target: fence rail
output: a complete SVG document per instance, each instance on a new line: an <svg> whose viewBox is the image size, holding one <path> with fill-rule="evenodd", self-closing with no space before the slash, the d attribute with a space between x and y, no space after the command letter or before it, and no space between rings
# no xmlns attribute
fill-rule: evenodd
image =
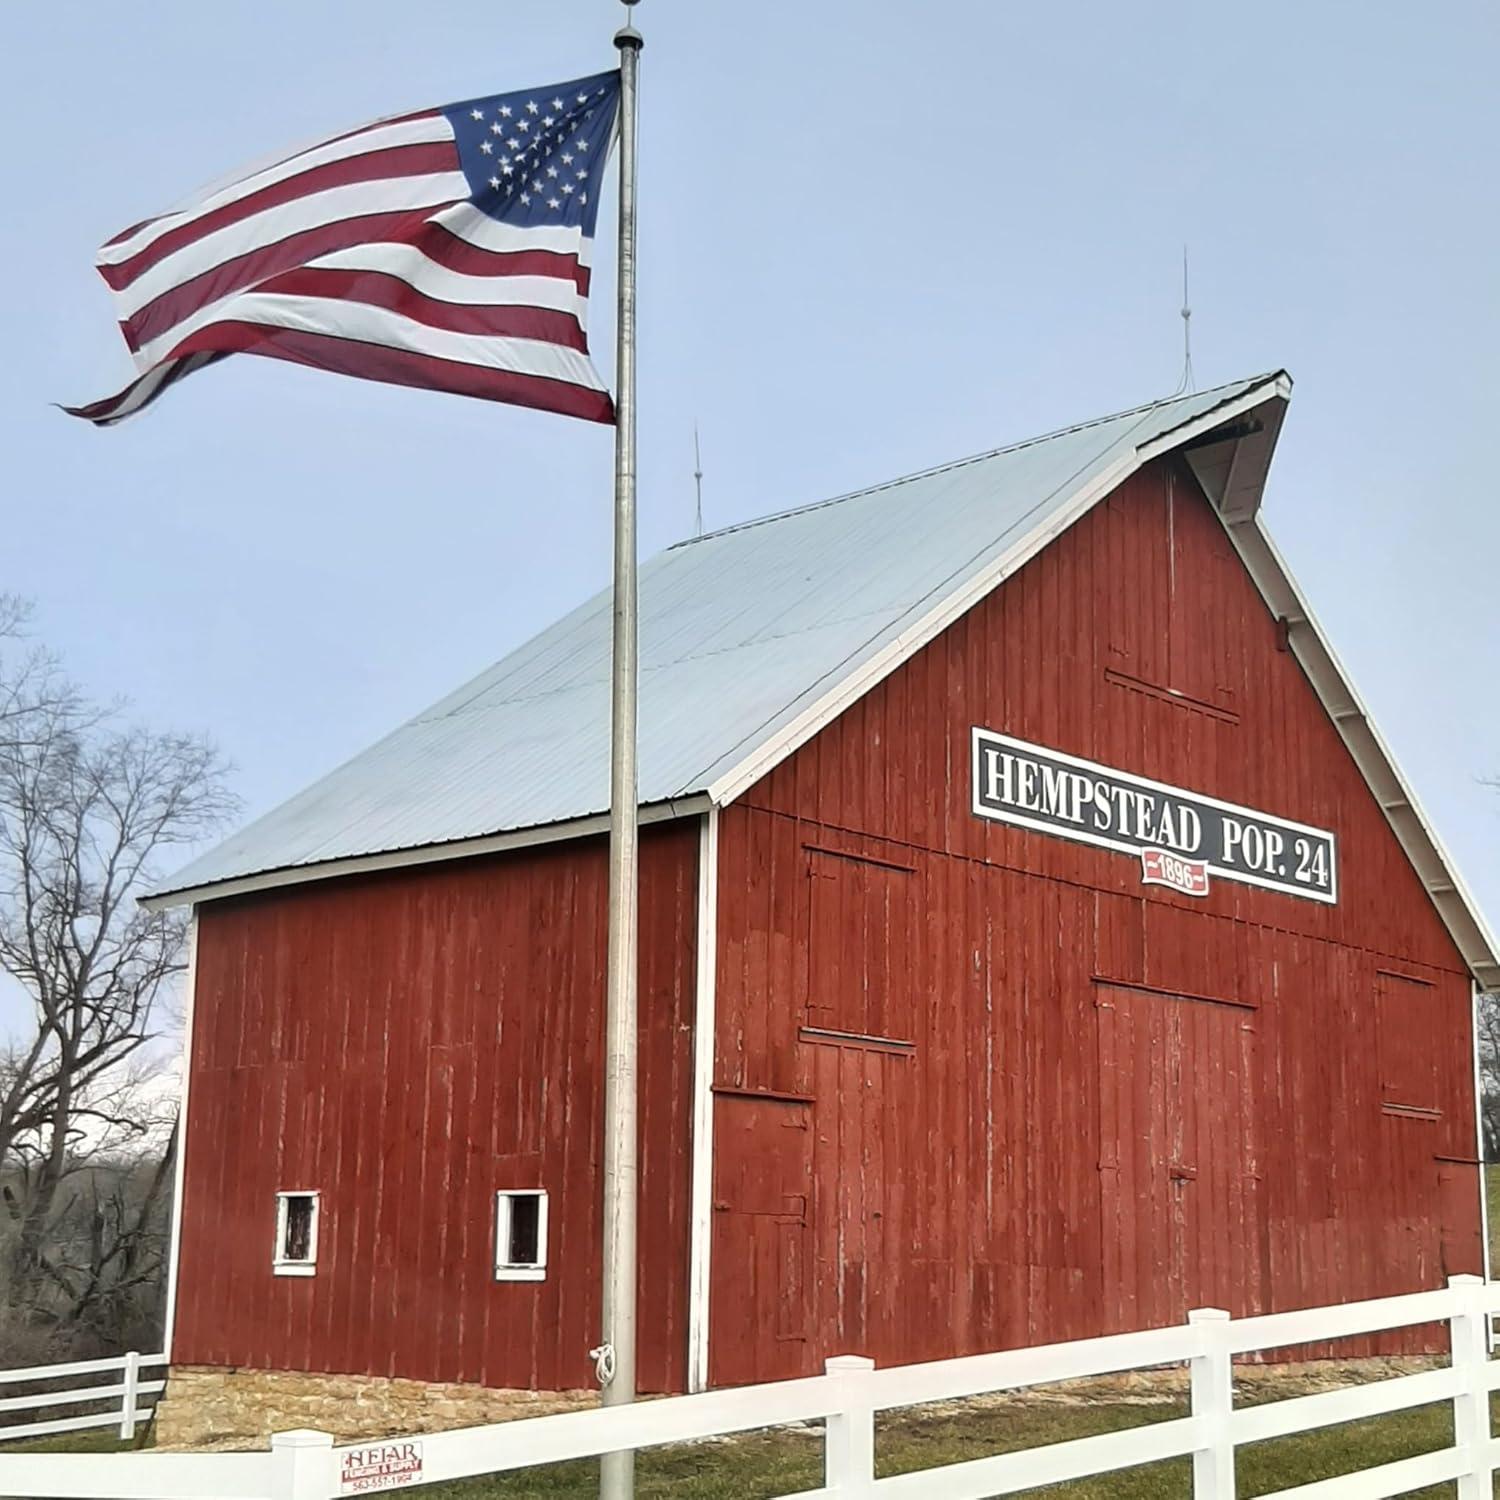
<svg viewBox="0 0 1500 1500"><path fill-rule="evenodd" d="M718 1436L792 1422L824 1421L824 1484L798 1500L911 1500L940 1491L945 1500L980 1500L1176 1458L1191 1459L1193 1500L1234 1500L1237 1447L1446 1400L1453 1408L1454 1442L1444 1449L1283 1490L1263 1500L1380 1500L1426 1484L1457 1480L1459 1500L1489 1500L1500 1449L1490 1430L1490 1393L1500 1387L1500 1364L1489 1361L1488 1322L1500 1309L1500 1285L1454 1276L1445 1290L1237 1320L1214 1308L1193 1312L1184 1326L880 1370L855 1355L830 1359L822 1376L425 1435L338 1445L328 1433L277 1433L267 1454L0 1455L0 1496L87 1497L91 1500L326 1500ZM884 1478L874 1475L876 1413L902 1407L1174 1363L1189 1370L1190 1415L1177 1419ZM1429 1323L1448 1324L1449 1366L1250 1407L1235 1408L1233 1357ZM111 1361L86 1367L51 1367L51 1373L96 1373ZM0 1376L0 1381L43 1377L41 1370ZM117 1393L112 1385L91 1393L100 1399Z"/></svg>
<svg viewBox="0 0 1500 1500"><path fill-rule="evenodd" d="M83 1376L117 1374L121 1377L113 1383L0 1396L0 1414L65 1406L97 1406L107 1400L111 1405L105 1410L0 1425L0 1443L75 1431L115 1427L121 1440L133 1439L138 1425L148 1420L165 1385L165 1378L141 1379L141 1370L166 1366L166 1355L129 1352L119 1357L0 1371L0 1390L15 1385L46 1385Z"/></svg>

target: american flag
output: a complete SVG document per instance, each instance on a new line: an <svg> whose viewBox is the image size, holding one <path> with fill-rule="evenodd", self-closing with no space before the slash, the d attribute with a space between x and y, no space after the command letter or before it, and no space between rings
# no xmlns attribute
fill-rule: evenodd
<svg viewBox="0 0 1500 1500"><path fill-rule="evenodd" d="M587 353L586 309L599 182L614 137L620 76L611 72L541 89L496 95L379 121L330 138L206 191L181 208L133 226L106 242L97 258L139 375L115 397L67 410L100 425L114 424L142 409L175 381L232 353L260 354L357 377L452 392L611 422L613 404Z"/></svg>

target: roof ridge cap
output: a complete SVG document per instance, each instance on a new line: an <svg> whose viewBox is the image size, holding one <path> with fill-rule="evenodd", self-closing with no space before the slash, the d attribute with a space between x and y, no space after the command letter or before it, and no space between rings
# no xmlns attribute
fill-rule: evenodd
<svg viewBox="0 0 1500 1500"><path fill-rule="evenodd" d="M698 536L681 539L664 549L668 552L815 511L1027 448L1064 436L1144 413L1195 396L1209 396L1236 386L1250 387L1276 377L1277 371L1270 371L1235 380L1200 391L1186 392L1064 426L1041 434L964 457L923 468L889 480L845 492L841 494L735 523Z"/></svg>

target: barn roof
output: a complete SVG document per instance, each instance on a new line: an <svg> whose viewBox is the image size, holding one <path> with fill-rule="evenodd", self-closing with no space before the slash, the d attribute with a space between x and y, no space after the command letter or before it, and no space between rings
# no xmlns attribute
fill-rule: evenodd
<svg viewBox="0 0 1500 1500"><path fill-rule="evenodd" d="M1291 383L1279 372L1165 400L860 491L735 526L669 548L641 566L639 783L644 817L671 816L730 801L1007 577L1144 463L1176 449L1192 464L1271 608L1288 620L1290 640L1477 976L1500 986L1497 949L1262 528L1256 512ZM610 598L607 589L426 710L180 871L151 895L151 905L210 899L248 889L579 834L605 825L608 803Z"/></svg>

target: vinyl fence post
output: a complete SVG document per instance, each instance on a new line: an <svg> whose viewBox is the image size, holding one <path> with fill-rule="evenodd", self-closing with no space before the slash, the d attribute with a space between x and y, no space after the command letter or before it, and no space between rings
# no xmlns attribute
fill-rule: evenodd
<svg viewBox="0 0 1500 1500"><path fill-rule="evenodd" d="M875 1368L873 1360L859 1356L837 1356L825 1360L825 1373L834 1380L840 1409L825 1420L825 1486L842 1500L863 1500L874 1492L874 1411L869 1382Z"/></svg>
<svg viewBox="0 0 1500 1500"><path fill-rule="evenodd" d="M1463 1387L1453 1398L1455 1448L1466 1454L1468 1466L1457 1480L1457 1500L1491 1500L1493 1467L1489 1453L1491 1434L1488 1381L1487 1317L1483 1297L1484 1279L1471 1275L1449 1276L1448 1287L1457 1294L1458 1308L1449 1320L1451 1363L1454 1369L1462 1372Z"/></svg>
<svg viewBox="0 0 1500 1500"><path fill-rule="evenodd" d="M1189 1311L1188 1322L1202 1331L1203 1351L1190 1360L1190 1390L1191 1412L1205 1427L1204 1444L1193 1453L1193 1500L1236 1500L1235 1452L1231 1420L1233 1409L1232 1361L1229 1339L1231 1315L1226 1310L1209 1308Z"/></svg>
<svg viewBox="0 0 1500 1500"><path fill-rule="evenodd" d="M123 1387L121 1420L119 1430L120 1441L130 1441L135 1435L140 1356L136 1350L125 1353L123 1360Z"/></svg>
<svg viewBox="0 0 1500 1500"><path fill-rule="evenodd" d="M314 1430L299 1429L273 1434L271 1438L274 1480L273 1500L330 1500L337 1492L332 1435Z"/></svg>

